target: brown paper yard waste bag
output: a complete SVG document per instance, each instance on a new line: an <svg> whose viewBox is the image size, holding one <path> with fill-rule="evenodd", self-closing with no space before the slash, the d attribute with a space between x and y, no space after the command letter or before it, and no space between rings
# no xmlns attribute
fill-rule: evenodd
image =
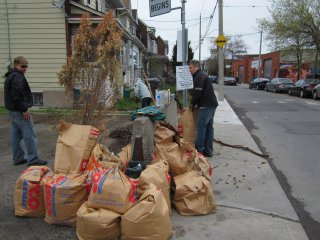
<svg viewBox="0 0 320 240"><path fill-rule="evenodd" d="M174 139L176 135L176 133L170 129L166 127L159 124L158 124L156 128L154 138L156 143L163 143L170 142L174 142Z"/></svg>
<svg viewBox="0 0 320 240"><path fill-rule="evenodd" d="M43 181L45 205L46 213L45 217L45 221L51 224L65 225L74 226L76 222L76 214L81 205L87 200L89 193L90 189L90 185L86 180L86 176L82 174L70 174L66 175L60 174L55 174L51 179L47 179Z"/></svg>
<svg viewBox="0 0 320 240"><path fill-rule="evenodd" d="M129 144L122 148L122 149L118 154L119 158L121 162L121 166L124 166L124 168L120 167L122 168L120 168L124 173L128 165L128 162L131 160L132 156L132 144Z"/></svg>
<svg viewBox="0 0 320 240"><path fill-rule="evenodd" d="M80 173L84 172L87 166L91 153L93 149L96 144L99 134L99 130L91 126L87 125L76 125L68 123L62 122L59 127L59 134L56 145L54 168L54 173Z"/></svg>
<svg viewBox="0 0 320 240"><path fill-rule="evenodd" d="M177 211L182 215L204 215L212 213L216 210L216 205L213 191L212 190L210 182L204 177L200 175L195 171L191 171L182 175L174 177L174 180L176 187L174 195L174 200L173 202Z"/></svg>
<svg viewBox="0 0 320 240"><path fill-rule="evenodd" d="M122 215L121 227L122 239L125 240L164 240L168 239L172 234L172 229L168 206L163 195L162 191L158 189L152 184L150 189L146 190L139 200L137 204L132 207L129 211Z"/></svg>
<svg viewBox="0 0 320 240"><path fill-rule="evenodd" d="M169 173L173 176L177 176L185 173L192 170L195 163L195 159L197 155L196 149L190 144L183 139L177 139L178 143L174 142L156 143L155 146L155 154L157 159L162 159L168 162L169 166Z"/></svg>
<svg viewBox="0 0 320 240"><path fill-rule="evenodd" d="M168 173L168 163L162 160L152 165L148 165L146 169L142 172L139 179L138 192L141 194L150 187L150 184L154 184L157 187L162 191L168 205L169 211L169 213L171 213L171 209L170 190L170 185L171 177Z"/></svg>
<svg viewBox="0 0 320 240"><path fill-rule="evenodd" d="M105 169L113 168L118 166L122 171L125 171L126 167L126 163L121 160L120 159L120 158L111 153L107 147L102 144L96 144L92 151L89 161L86 168L84 172L88 177L88 179L91 179L93 175L94 174Z"/></svg>
<svg viewBox="0 0 320 240"><path fill-rule="evenodd" d="M15 216L34 217L39 217L44 215L45 213L44 196L43 189L41 185L43 179L47 177L52 175L51 169L45 166L33 166L26 169L21 175L16 182L15 187L14 203L15 207Z"/></svg>
<svg viewBox="0 0 320 240"><path fill-rule="evenodd" d="M211 181L212 173L212 168L210 162L200 153L199 152L195 159L195 163L193 167L193 170L199 171L207 180Z"/></svg>
<svg viewBox="0 0 320 240"><path fill-rule="evenodd" d="M91 189L90 195L88 201L87 206L93 208L102 208L106 209L122 214L126 212L135 202L135 197L134 193L135 189L135 186L125 174L117 167L100 172L94 174L92 178L93 185Z"/></svg>
<svg viewBox="0 0 320 240"><path fill-rule="evenodd" d="M118 240L121 234L120 225L121 215L112 211L100 208L101 209L87 208L87 202L85 202L80 208L77 213L76 229L78 238L81 240Z"/></svg>
<svg viewBox="0 0 320 240"><path fill-rule="evenodd" d="M107 158L108 158L109 151L108 150L104 145L97 143L94 147L92 151L87 165L85 169L86 171L90 171L96 169L102 169L103 166L101 162L102 161Z"/></svg>
<svg viewBox="0 0 320 240"><path fill-rule="evenodd" d="M178 115L178 131L180 135L181 136L187 141L192 144L194 144L196 137L197 118L198 114L198 109L196 108L192 111L189 107L185 107L187 108L182 109Z"/></svg>

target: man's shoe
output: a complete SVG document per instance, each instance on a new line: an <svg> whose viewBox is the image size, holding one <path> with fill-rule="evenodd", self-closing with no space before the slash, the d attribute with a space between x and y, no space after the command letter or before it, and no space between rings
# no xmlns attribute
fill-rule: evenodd
<svg viewBox="0 0 320 240"><path fill-rule="evenodd" d="M38 166L42 165L46 165L48 162L44 160L37 160L36 162L28 163L28 166L35 166L40 165Z"/></svg>
<svg viewBox="0 0 320 240"><path fill-rule="evenodd" d="M212 154L203 153L205 154L202 154L206 157L212 157Z"/></svg>
<svg viewBox="0 0 320 240"><path fill-rule="evenodd" d="M14 166L23 164L27 163L27 160L24 159L17 162L14 162L13 165L16 165Z"/></svg>

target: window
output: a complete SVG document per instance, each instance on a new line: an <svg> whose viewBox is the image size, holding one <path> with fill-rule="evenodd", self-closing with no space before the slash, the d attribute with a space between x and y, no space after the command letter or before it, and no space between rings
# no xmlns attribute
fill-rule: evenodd
<svg viewBox="0 0 320 240"><path fill-rule="evenodd" d="M134 65L138 65L138 56L136 55L138 55L137 51L133 50L132 59Z"/></svg>
<svg viewBox="0 0 320 240"><path fill-rule="evenodd" d="M130 28L130 33L135 36L136 34L136 28L132 26Z"/></svg>
<svg viewBox="0 0 320 240"><path fill-rule="evenodd" d="M34 106L43 106L43 92L33 92L32 94L33 98L33 102Z"/></svg>

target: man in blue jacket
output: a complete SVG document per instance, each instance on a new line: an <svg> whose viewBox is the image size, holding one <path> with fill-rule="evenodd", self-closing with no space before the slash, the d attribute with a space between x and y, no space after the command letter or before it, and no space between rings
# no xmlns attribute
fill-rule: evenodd
<svg viewBox="0 0 320 240"><path fill-rule="evenodd" d="M47 164L47 161L39 160L37 152L37 145L35 132L31 115L28 109L33 106L33 100L31 90L24 74L28 67L28 63L27 59L21 56L19 56L14 59L14 69L10 69L6 75L6 79L4 85L4 89L5 107L8 109L10 118L12 122L11 133L11 141L13 157L13 164L18 165L28 163L28 166L37 165L43 165ZM25 152L22 146L22 139L23 139L27 151L27 155L25 158Z"/></svg>
<svg viewBox="0 0 320 240"><path fill-rule="evenodd" d="M213 120L216 109L218 104L214 91L212 82L204 72L200 68L200 62L195 60L191 60L189 64L189 70L193 77L193 83L194 87L190 106L192 110L197 105L199 109L198 113L197 134L195 144L197 151L208 157L212 157L213 153L213 141L214 137Z"/></svg>

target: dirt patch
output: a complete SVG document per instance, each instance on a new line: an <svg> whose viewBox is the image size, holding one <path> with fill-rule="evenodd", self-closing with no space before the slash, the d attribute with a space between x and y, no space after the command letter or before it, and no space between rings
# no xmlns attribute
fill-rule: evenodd
<svg viewBox="0 0 320 240"><path fill-rule="evenodd" d="M117 153L130 142L132 133L132 128L133 122L130 118L130 115L110 114L106 116L104 124L106 130L101 134L100 138L100 142L108 147L111 152ZM50 113L45 114L43 113L32 113L34 124L47 124L52 126L54 129L60 122L62 120L76 124L79 124L79 121L77 120L77 116L73 115L74 116L60 114Z"/></svg>

